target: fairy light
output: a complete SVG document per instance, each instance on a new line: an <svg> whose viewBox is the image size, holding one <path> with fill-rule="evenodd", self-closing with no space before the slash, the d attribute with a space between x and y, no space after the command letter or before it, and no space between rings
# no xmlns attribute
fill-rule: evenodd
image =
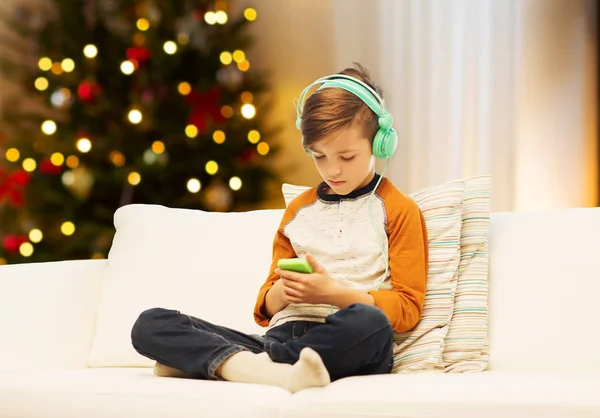
<svg viewBox="0 0 600 418"><path fill-rule="evenodd" d="M265 142L260 142L257 146L257 152L261 155L267 155L270 150L270 149L269 145Z"/></svg>
<svg viewBox="0 0 600 418"><path fill-rule="evenodd" d="M118 167L122 167L125 164L126 160L124 156L121 152L117 151L112 151L109 155L109 159L114 165Z"/></svg>
<svg viewBox="0 0 600 418"><path fill-rule="evenodd" d="M226 118L230 118L232 117L234 112L232 107L227 105L226 105L221 108L221 115Z"/></svg>
<svg viewBox="0 0 600 418"><path fill-rule="evenodd" d="M255 116L256 112L256 111L255 107L251 104L247 103L241 107L241 112L243 117L247 119L251 119Z"/></svg>
<svg viewBox="0 0 600 418"><path fill-rule="evenodd" d="M196 193L200 191L201 187L201 183L198 179L194 178L190 178L187 183L187 187L188 191L192 193Z"/></svg>
<svg viewBox="0 0 600 418"><path fill-rule="evenodd" d="M96 46L92 44L89 44L85 46L83 50L84 56L91 59L96 57L98 53L98 50Z"/></svg>
<svg viewBox="0 0 600 418"><path fill-rule="evenodd" d="M51 120L47 120L42 123L41 128L42 132L47 135L52 135L56 132L57 128L57 126L55 122Z"/></svg>
<svg viewBox="0 0 600 418"><path fill-rule="evenodd" d="M163 142L161 141L154 141L152 145L152 151L157 154L159 155L165 152L165 146Z"/></svg>
<svg viewBox="0 0 600 418"><path fill-rule="evenodd" d="M65 158L62 153L56 152L52 154L50 158L51 163L56 166L60 166L64 163L65 159Z"/></svg>
<svg viewBox="0 0 600 418"><path fill-rule="evenodd" d="M198 134L198 130L196 126L194 125L187 125L185 129L186 136L187 136L190 138L195 138Z"/></svg>
<svg viewBox="0 0 600 418"><path fill-rule="evenodd" d="M52 67L52 61L51 59L47 57L43 57L38 61L38 65L41 70L44 71L49 71Z"/></svg>
<svg viewBox="0 0 600 418"><path fill-rule="evenodd" d="M233 58L231 53L227 51L223 51L220 55L220 60L222 64L227 65L231 64Z"/></svg>
<svg viewBox="0 0 600 418"><path fill-rule="evenodd" d="M225 133L221 130L217 130L213 132L213 136L212 136L215 143L220 144L221 144L225 141L226 137Z"/></svg>
<svg viewBox="0 0 600 418"><path fill-rule="evenodd" d="M215 161L211 160L206 163L205 168L206 172L210 175L213 175L217 173L219 168L218 164Z"/></svg>
<svg viewBox="0 0 600 418"><path fill-rule="evenodd" d="M56 62L52 64L51 70L53 74L58 75L62 74L63 72L62 64L60 62Z"/></svg>
<svg viewBox="0 0 600 418"><path fill-rule="evenodd" d="M8 161L13 162L14 162L18 161L20 157L20 153L18 149L14 148L9 148L5 153L5 157Z"/></svg>
<svg viewBox="0 0 600 418"><path fill-rule="evenodd" d="M244 91L241 95L240 97L242 102L245 103L250 103L253 101L253 97L254 98L252 93L248 91Z"/></svg>
<svg viewBox="0 0 600 418"><path fill-rule="evenodd" d="M244 11L244 17L249 21L254 21L257 17L257 13L255 9L253 8L246 8Z"/></svg>
<svg viewBox="0 0 600 418"><path fill-rule="evenodd" d="M184 33L180 33L177 38L178 42L182 45L187 45L189 42L189 37L188 35Z"/></svg>
<svg viewBox="0 0 600 418"><path fill-rule="evenodd" d="M28 236L29 236L30 241L34 243L40 243L43 238L43 234L41 230L36 228L30 231Z"/></svg>
<svg viewBox="0 0 600 418"><path fill-rule="evenodd" d="M126 75L131 75L135 70L135 66L131 61L127 60L121 63L120 68L123 74L124 73Z"/></svg>
<svg viewBox="0 0 600 418"><path fill-rule="evenodd" d="M228 22L228 17L227 13L221 10L220 10L215 13L215 17L216 23L223 25Z"/></svg>
<svg viewBox="0 0 600 418"><path fill-rule="evenodd" d="M90 151L92 147L92 145L91 141L87 138L81 138L77 140L76 145L77 149L82 153L86 153Z"/></svg>
<svg viewBox="0 0 600 418"><path fill-rule="evenodd" d="M34 83L36 89L40 91L44 91L49 87L49 83L47 79L44 77L40 77L36 79Z"/></svg>
<svg viewBox="0 0 600 418"><path fill-rule="evenodd" d="M256 130L252 130L248 132L248 136L247 136L250 143L255 144L257 144L260 140L261 137L259 132Z"/></svg>
<svg viewBox="0 0 600 418"><path fill-rule="evenodd" d="M150 28L150 24L148 20L144 18L141 18L137 20L136 24L137 28L141 31L146 31Z"/></svg>
<svg viewBox="0 0 600 418"><path fill-rule="evenodd" d="M73 222L67 221L63 223L62 222L60 229L62 233L66 236L68 236L73 235L73 234L75 231L75 224L74 226Z"/></svg>
<svg viewBox="0 0 600 418"><path fill-rule="evenodd" d="M66 164L69 168L73 169L79 166L79 159L77 156L73 155L70 156L66 158Z"/></svg>
<svg viewBox="0 0 600 418"><path fill-rule="evenodd" d="M238 68L239 70L245 72L246 70L247 72L250 67L250 63L248 60L244 60L242 61L237 63Z"/></svg>
<svg viewBox="0 0 600 418"><path fill-rule="evenodd" d="M168 41L164 43L163 48L166 53L170 55L172 55L176 53L177 51L177 46L175 42L171 41Z"/></svg>
<svg viewBox="0 0 600 418"><path fill-rule="evenodd" d="M32 244L28 242L24 242L19 246L19 250L20 254L24 257L29 257L33 254L34 250L34 249Z"/></svg>
<svg viewBox="0 0 600 418"><path fill-rule="evenodd" d="M236 191L240 189L242 186L242 182L240 178L236 176L232 177L231 177L229 181L229 186L232 190Z"/></svg>
<svg viewBox="0 0 600 418"><path fill-rule="evenodd" d="M72 59L68 58L66 58L62 61L61 66L64 72L68 73L72 72L75 68L75 63Z"/></svg>
<svg viewBox="0 0 600 418"><path fill-rule="evenodd" d="M180 94L185 96L191 93L191 87L189 83L185 82L181 82L178 86L178 90Z"/></svg>
<svg viewBox="0 0 600 418"><path fill-rule="evenodd" d="M129 121L133 124L138 124L142 121L143 117L142 112L136 109L132 109L128 114L128 117Z"/></svg>
<svg viewBox="0 0 600 418"><path fill-rule="evenodd" d="M135 172L131 172L128 176L128 179L127 179L130 184L134 186L138 185L141 181L141 177L139 173Z"/></svg>
<svg viewBox="0 0 600 418"><path fill-rule="evenodd" d="M204 18L205 22L210 25L213 25L218 22L217 21L216 13L211 11L209 11L205 13Z"/></svg>
<svg viewBox="0 0 600 418"><path fill-rule="evenodd" d="M233 59L234 60L238 63L239 63L245 60L245 54L244 52L240 50L235 50L232 55Z"/></svg>
<svg viewBox="0 0 600 418"><path fill-rule="evenodd" d="M37 165L36 161L32 158L27 158L23 160L22 165L23 169L28 172L32 172L36 169Z"/></svg>

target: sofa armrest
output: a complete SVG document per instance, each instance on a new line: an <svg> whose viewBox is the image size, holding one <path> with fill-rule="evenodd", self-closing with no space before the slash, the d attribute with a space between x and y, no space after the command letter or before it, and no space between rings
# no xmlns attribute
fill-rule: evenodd
<svg viewBox="0 0 600 418"><path fill-rule="evenodd" d="M0 373L18 372L26 370L85 368L93 337L96 312L103 274L108 260L78 260L68 261L8 265L0 266Z"/></svg>

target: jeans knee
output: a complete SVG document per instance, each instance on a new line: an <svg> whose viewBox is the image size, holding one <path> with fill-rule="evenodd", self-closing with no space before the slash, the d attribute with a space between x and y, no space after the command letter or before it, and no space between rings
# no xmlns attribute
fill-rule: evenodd
<svg viewBox="0 0 600 418"><path fill-rule="evenodd" d="M393 332L391 324L389 320L382 310L374 306L363 304L353 304L347 308L348 313L352 317L348 320L355 325L359 333L364 334L370 334L376 331L381 337L383 342L389 338L390 342L393 338Z"/></svg>
<svg viewBox="0 0 600 418"><path fill-rule="evenodd" d="M154 330L157 328L161 328L169 324L181 314L178 311L161 308L152 308L144 311L139 315L132 328L131 333L131 339L134 347L143 349L147 342L153 338Z"/></svg>

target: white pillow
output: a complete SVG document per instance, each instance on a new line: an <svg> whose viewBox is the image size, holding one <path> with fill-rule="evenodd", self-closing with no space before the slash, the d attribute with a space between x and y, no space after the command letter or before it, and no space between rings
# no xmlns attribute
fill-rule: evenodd
<svg viewBox="0 0 600 418"><path fill-rule="evenodd" d="M95 334L88 362L89 367L118 366L151 366L154 362L136 353L132 346L130 335L132 325L142 311L155 307L174 309L225 326L249 333L263 333L264 329L254 322L253 311L257 293L268 274L271 262L273 240L284 210L266 210L238 213L213 213L194 210L168 208L163 206L134 204L119 208L114 215L116 231L109 255L100 298Z"/></svg>

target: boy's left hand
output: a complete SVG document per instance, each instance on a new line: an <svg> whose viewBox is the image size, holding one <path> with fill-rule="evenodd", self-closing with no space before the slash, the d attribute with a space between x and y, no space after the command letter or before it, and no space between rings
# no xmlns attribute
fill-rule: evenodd
<svg viewBox="0 0 600 418"><path fill-rule="evenodd" d="M334 295L339 284L332 279L321 264L308 252L306 258L309 263L313 268L313 274L308 274L276 269L274 272L280 276L284 286L284 293L286 298L289 303L297 303L326 304L332 295Z"/></svg>

